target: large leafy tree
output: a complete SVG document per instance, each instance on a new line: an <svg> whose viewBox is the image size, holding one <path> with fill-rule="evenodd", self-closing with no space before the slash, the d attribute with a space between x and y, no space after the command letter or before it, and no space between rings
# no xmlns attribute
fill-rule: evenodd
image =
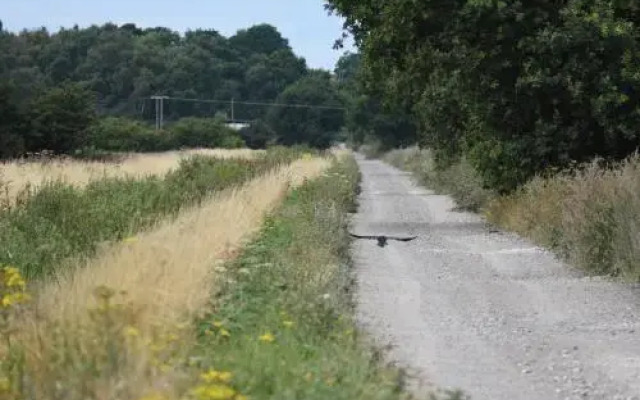
<svg viewBox="0 0 640 400"><path fill-rule="evenodd" d="M445 164L463 155L467 156L482 173L487 184L502 190L509 190L529 177L549 166L564 166L572 160L585 161L597 155L612 159L623 157L636 149L640 142L636 127L640 121L638 106L638 88L640 84L639 9L638 2L594 0L521 1L493 0L402 0L390 1L368 0L329 0L328 8L346 17L346 28L354 37L362 52L366 88L371 91L382 90L384 101L411 110L419 124L422 144L435 148L441 163Z"/></svg>
<svg viewBox="0 0 640 400"><path fill-rule="evenodd" d="M30 148L45 149L60 153L68 153L83 146L89 134L89 128L96 118L95 101L90 91L78 84L67 83L61 86L46 91L34 99L30 108L32 127L32 131L28 144Z"/></svg>
<svg viewBox="0 0 640 400"><path fill-rule="evenodd" d="M337 88L330 75L325 72L313 72L308 76L287 87L277 99L277 103L288 106L272 106L267 115L267 122L272 129L278 142L284 145L307 144L314 147L326 148L336 139L344 121L343 100Z"/></svg>

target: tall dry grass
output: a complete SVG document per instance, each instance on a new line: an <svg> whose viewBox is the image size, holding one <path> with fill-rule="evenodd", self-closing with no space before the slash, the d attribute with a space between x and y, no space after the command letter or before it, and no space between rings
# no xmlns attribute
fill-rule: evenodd
<svg viewBox="0 0 640 400"><path fill-rule="evenodd" d="M179 384L184 365L177 364L179 352L189 348L192 337L189 329L183 329L205 306L215 287L215 263L229 258L260 228L263 216L279 203L289 188L321 174L331 164L328 159L306 158L256 179L238 188L216 194L196 208L184 211L176 219L159 224L156 228L104 250L80 268L75 268L36 288L32 313L23 318L13 339L25 344L24 370L32 374L29 379L33 395L23 398L54 399L70 399L92 398L107 399L136 398L155 391L161 391L168 397ZM125 294L120 305L112 302L119 291ZM101 288L96 297L96 288ZM125 337L118 336L124 331Z"/></svg>
<svg viewBox="0 0 640 400"><path fill-rule="evenodd" d="M412 172L419 182L425 186L440 193L451 195L456 201L457 206L461 209L475 211L479 211L495 194L483 187L482 178L468 161L463 158L444 168L438 168L433 153L428 149L420 149L415 146L410 148L393 150L383 155L383 160L399 168Z"/></svg>
<svg viewBox="0 0 640 400"><path fill-rule="evenodd" d="M615 166L605 167L599 162L595 161L575 172L559 174L551 178L536 178L512 195L498 199L489 206L487 216L491 221L529 237L541 244L554 248L574 264L584 268L591 273L621 276L634 281L640 280L640 157L636 155Z"/></svg>
<svg viewBox="0 0 640 400"><path fill-rule="evenodd" d="M94 161L60 160L26 162L16 161L0 163L0 200L10 204L26 189L36 190L44 184L53 181L60 181L71 184L77 187L82 187L92 181L108 177L130 177L141 178L149 176L161 176L178 167L181 160L192 155L205 155L220 158L252 158L261 153L261 151L246 149L193 149L181 151L173 151L161 153L135 154L123 154L119 162L98 162Z"/></svg>

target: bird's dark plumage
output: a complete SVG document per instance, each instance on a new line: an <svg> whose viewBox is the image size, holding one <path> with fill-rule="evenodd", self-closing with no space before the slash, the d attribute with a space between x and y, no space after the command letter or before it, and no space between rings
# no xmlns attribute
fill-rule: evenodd
<svg viewBox="0 0 640 400"><path fill-rule="evenodd" d="M398 237L382 235L358 235L351 233L350 234L352 237L360 239L368 239L377 240L379 246L384 248L387 244L388 240L404 241L405 242L411 241L417 238L417 236L409 237Z"/></svg>

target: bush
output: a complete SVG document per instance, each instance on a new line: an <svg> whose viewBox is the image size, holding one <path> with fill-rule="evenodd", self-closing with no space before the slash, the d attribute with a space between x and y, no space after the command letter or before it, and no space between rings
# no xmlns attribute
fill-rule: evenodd
<svg viewBox="0 0 640 400"><path fill-rule="evenodd" d="M28 146L31 151L50 150L56 153L67 154L86 145L90 127L96 119L95 101L93 93L86 89L81 84L66 84L43 92L32 101L30 109L32 132L29 136Z"/></svg>
<svg viewBox="0 0 640 400"><path fill-rule="evenodd" d="M169 142L173 148L195 148L199 147L220 148L239 148L244 147L244 142L237 132L227 127L219 120L212 118L202 118L188 117L171 124L167 128L169 135Z"/></svg>
<svg viewBox="0 0 640 400"><path fill-rule="evenodd" d="M141 122L121 117L106 117L98 121L91 127L89 135L88 147L106 151L121 152L147 152L168 150L170 146L166 133L157 133L148 125Z"/></svg>

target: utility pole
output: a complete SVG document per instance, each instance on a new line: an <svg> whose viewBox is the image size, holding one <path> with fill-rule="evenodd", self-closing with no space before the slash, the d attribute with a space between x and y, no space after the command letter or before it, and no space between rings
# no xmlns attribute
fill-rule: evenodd
<svg viewBox="0 0 640 400"><path fill-rule="evenodd" d="M234 123L235 119L234 106L234 98L232 98L231 101L231 123Z"/></svg>
<svg viewBox="0 0 640 400"><path fill-rule="evenodd" d="M151 99L155 100L156 120L156 127L155 125L156 131L157 131L162 129L164 120L164 99L168 99L168 97L166 96L161 96L155 95L157 96L152 96Z"/></svg>

